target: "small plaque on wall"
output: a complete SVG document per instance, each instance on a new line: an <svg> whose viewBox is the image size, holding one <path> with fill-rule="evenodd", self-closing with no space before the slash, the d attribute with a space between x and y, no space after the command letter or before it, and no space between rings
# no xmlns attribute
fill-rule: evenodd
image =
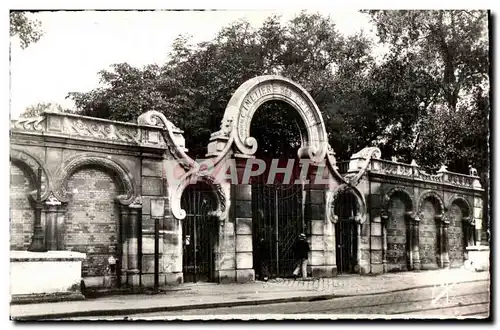
<svg viewBox="0 0 500 330"><path fill-rule="evenodd" d="M160 218L164 216L164 208L165 200L162 198L158 199L151 199L151 216L154 217L158 217Z"/></svg>

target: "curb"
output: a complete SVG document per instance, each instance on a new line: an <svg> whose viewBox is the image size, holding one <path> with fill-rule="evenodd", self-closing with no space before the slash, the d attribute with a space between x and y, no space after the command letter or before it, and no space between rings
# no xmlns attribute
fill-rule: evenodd
<svg viewBox="0 0 500 330"><path fill-rule="evenodd" d="M324 294L322 295L300 296L295 296L283 298L275 298L255 300L246 300L248 301L237 300L209 303L204 303L173 306L161 306L141 308L130 308L110 309L92 310L57 313L42 314L16 317L10 317L11 320L18 321L52 320L62 318L92 316L113 316L148 313L186 310L195 309L203 309L244 306L294 302L305 302L310 301L327 300L339 297L343 297L333 294Z"/></svg>
<svg viewBox="0 0 500 330"><path fill-rule="evenodd" d="M10 320L19 321L52 320L65 318L90 316L94 317L105 316L114 316L163 312L178 311L196 309L205 309L229 307L234 307L281 303L294 302L312 302L322 300L329 300L339 298L386 294L412 290L433 287L440 284L425 284L427 285L416 286L399 289L366 293L346 294L323 294L304 296L295 296L280 298L274 298L254 300L235 300L219 302L171 306L160 306L140 308L135 307L115 309L100 309L80 311L73 311L58 313L52 313L14 317L10 316ZM468 280L456 282L457 283L471 283L475 282L490 281L487 279L478 279L474 280Z"/></svg>

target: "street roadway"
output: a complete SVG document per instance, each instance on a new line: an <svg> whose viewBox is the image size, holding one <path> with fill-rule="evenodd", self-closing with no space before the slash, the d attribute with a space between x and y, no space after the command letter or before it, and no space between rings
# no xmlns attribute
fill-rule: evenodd
<svg viewBox="0 0 500 330"><path fill-rule="evenodd" d="M340 297L328 300L304 302L296 302L249 306L185 310L185 311L147 313L124 316L86 317L72 318L72 320L85 320L94 319L121 320L125 318L131 320L145 320L214 319L283 319L310 318L314 319L379 318L483 318L489 317L490 293L489 281L483 281L460 283L447 287L440 286L399 291L389 293Z"/></svg>

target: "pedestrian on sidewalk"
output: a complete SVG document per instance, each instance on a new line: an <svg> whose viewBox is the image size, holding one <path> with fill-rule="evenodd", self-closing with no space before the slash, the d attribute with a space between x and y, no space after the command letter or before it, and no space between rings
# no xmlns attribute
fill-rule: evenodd
<svg viewBox="0 0 500 330"><path fill-rule="evenodd" d="M257 253L256 259L258 267L258 277L259 279L264 281L268 281L269 277L268 261L269 259L269 247L267 243L264 238L261 238L258 243L256 251Z"/></svg>
<svg viewBox="0 0 500 330"><path fill-rule="evenodd" d="M298 238L299 239L295 242L294 249L294 253L297 260L297 265L293 273L295 279L297 278L300 271L302 274L302 278L305 279L307 278L307 274L308 254L310 250L309 244L306 240L306 235L303 233L301 233Z"/></svg>

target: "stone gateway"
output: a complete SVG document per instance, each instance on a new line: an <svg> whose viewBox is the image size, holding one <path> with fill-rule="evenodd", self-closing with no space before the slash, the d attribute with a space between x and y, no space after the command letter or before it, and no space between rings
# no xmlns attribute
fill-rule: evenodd
<svg viewBox="0 0 500 330"><path fill-rule="evenodd" d="M157 261L159 285L178 284L189 281L240 282L255 281L256 275L257 241L269 240L269 276L291 276L291 244L302 231L310 245L308 272L312 277L331 277L341 273L377 274L385 272L463 266L474 246L484 242L486 229L482 217L482 189L477 176L448 172L445 167L436 174L424 173L415 163L407 164L382 159L378 148L366 148L344 161L337 161L320 111L312 98L303 87L281 76L261 76L249 80L240 86L229 101L219 130L211 135L207 150L207 161L214 166L234 162L234 176L241 178L245 173L245 162L256 157L259 146L255 137L250 136L251 123L260 106L269 101L284 101L300 118L300 144L296 159L310 161L306 171L295 167L291 185L259 185L253 180L233 182L229 178L217 179L187 154L182 131L172 123L176 121L152 110L142 114L136 124L111 121L55 112L45 112L40 117L15 120L11 123L10 179L10 237L11 259L21 271L20 262L30 262L30 253L39 260L41 253L68 253L67 265L81 262L80 276L87 290L136 289L153 286ZM33 238L37 204L43 206L40 220L47 252L27 252ZM327 179L324 184L311 183L317 175ZM37 186L38 167L42 169L41 187ZM174 167L176 172L175 181L170 173ZM49 255L45 260L62 260ZM41 193L38 202L36 192L39 188Z"/></svg>

